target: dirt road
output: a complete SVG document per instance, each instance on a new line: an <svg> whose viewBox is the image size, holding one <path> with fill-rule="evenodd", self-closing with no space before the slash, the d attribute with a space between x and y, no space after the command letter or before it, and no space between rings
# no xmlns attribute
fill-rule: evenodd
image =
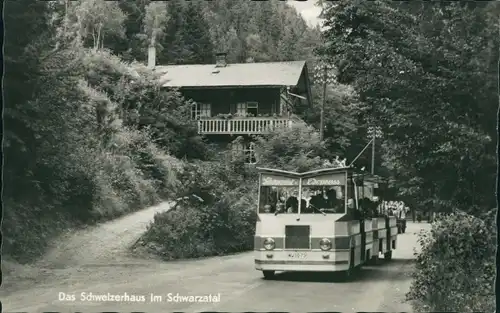
<svg viewBox="0 0 500 313"><path fill-rule="evenodd" d="M409 275L412 269L413 250L416 245L416 233L422 228L429 228L429 224L408 223L407 233L398 237L398 247L391 262L363 268L350 282L331 282L324 274L308 275L285 273L277 276L277 280L267 281L262 279L262 274L254 269L253 253L246 253L230 256L187 261L161 262L152 260L129 263L120 261L106 265L102 263L72 268L72 274L60 280L10 294L2 298L5 311L41 312L46 311L187 311L215 310L220 311L402 311L410 312L411 308L404 300L404 295L408 289L411 281ZM89 296L89 292L95 295L127 295L129 301L82 300L81 296ZM144 302L134 302L131 296L138 297L144 296ZM75 300L59 300L59 296L74 296ZM214 301L206 302L209 295L215 296ZM178 294L187 298L179 299L172 297ZM186 296L200 296L197 300ZM151 300L151 294L158 297Z"/></svg>
<svg viewBox="0 0 500 313"><path fill-rule="evenodd" d="M44 257L33 265L21 265L6 261L2 265L2 270L4 275L2 287L0 293L1 297L15 290L21 290L43 282L61 280L71 282L81 276L94 275L93 267L108 267L115 264L117 268L127 268L148 262L143 260L138 260L129 254L129 248L144 232L153 220L156 213L169 211L171 203L165 202L114 220L81 230L63 235L53 243Z"/></svg>

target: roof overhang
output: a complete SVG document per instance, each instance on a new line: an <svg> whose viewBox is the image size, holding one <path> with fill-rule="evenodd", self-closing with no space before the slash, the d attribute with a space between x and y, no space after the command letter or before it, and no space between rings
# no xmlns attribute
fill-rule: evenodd
<svg viewBox="0 0 500 313"><path fill-rule="evenodd" d="M296 172L280 170L276 169L264 168L257 167L257 172L264 174L274 174L286 176L303 177L309 177L319 175L337 174L344 172L352 171L354 169L351 167L329 168L327 168L314 170L300 173Z"/></svg>

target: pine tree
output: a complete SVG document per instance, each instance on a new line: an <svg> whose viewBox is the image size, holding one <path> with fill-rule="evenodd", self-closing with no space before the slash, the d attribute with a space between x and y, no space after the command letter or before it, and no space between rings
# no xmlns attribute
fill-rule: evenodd
<svg viewBox="0 0 500 313"><path fill-rule="evenodd" d="M186 59L189 59L189 52L185 46L184 38L182 36L182 30L185 24L184 3L176 1L170 1L167 5L167 10L169 13L169 19L165 28L163 38L158 41L163 48L162 52L157 54L157 64L161 65L172 64L180 64L184 63Z"/></svg>
<svg viewBox="0 0 500 313"><path fill-rule="evenodd" d="M119 2L119 6L126 15L127 17L124 24L125 26L125 38L118 38L114 46L109 47L116 53L121 55L124 59L129 61L134 60L145 60L145 56L144 49L145 51L144 43L140 40L139 35L142 30L142 22L146 12L146 8L150 1L151 0L124 0Z"/></svg>
<svg viewBox="0 0 500 313"><path fill-rule="evenodd" d="M185 17L185 23L181 34L184 42L190 52L190 56L186 63L201 64L208 64L213 62L214 47L210 36L208 23L205 20L201 11L200 5L196 2L189 2L184 13Z"/></svg>

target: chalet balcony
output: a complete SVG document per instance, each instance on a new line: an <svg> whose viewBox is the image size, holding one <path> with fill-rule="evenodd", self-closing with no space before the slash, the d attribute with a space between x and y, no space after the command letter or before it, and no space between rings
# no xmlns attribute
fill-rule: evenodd
<svg viewBox="0 0 500 313"><path fill-rule="evenodd" d="M218 134L236 135L253 134L265 134L278 128L290 128L295 124L301 122L299 118L277 117L256 117L236 118L226 119L215 117L211 118L203 118L198 120L198 133L203 135Z"/></svg>

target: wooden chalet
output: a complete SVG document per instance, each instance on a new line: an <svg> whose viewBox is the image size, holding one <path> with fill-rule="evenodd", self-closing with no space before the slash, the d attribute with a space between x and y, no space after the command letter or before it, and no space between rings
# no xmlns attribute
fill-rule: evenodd
<svg viewBox="0 0 500 313"><path fill-rule="evenodd" d="M312 105L312 97L306 61L250 63L229 64L226 60L226 53L218 53L215 64L176 65L154 66L155 71L161 75L161 80L164 87L178 89L184 97L195 102L192 108L192 118L197 120L199 134L204 135L212 142L227 143L234 140L237 135L247 138L252 135L264 135L277 127L292 127L298 123L303 123L300 119L292 114L295 107Z"/></svg>

